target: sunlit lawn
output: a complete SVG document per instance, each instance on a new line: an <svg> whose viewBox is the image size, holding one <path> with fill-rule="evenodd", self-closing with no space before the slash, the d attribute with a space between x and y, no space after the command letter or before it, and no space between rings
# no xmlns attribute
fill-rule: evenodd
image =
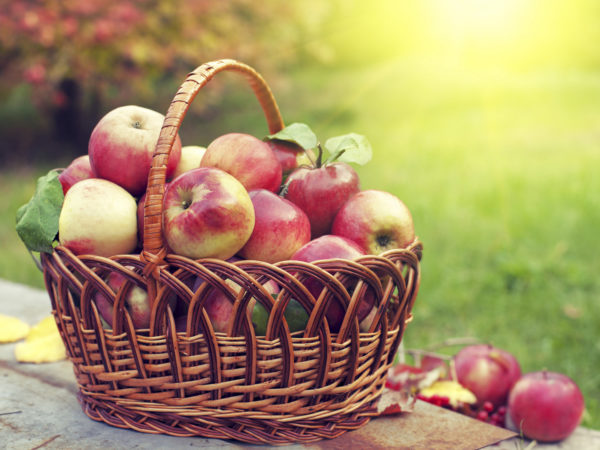
<svg viewBox="0 0 600 450"><path fill-rule="evenodd" d="M549 71L521 75L492 72L455 72L452 68L395 62L359 69L298 71L287 84L276 85L275 91L286 122L308 122L322 139L352 131L367 135L374 147L374 160L359 170L363 188L387 189L400 197L412 210L418 234L424 243L422 285L405 341L408 348L423 348L451 337L472 336L515 353L525 371L546 369L569 374L583 389L588 411L583 424L600 430L600 289L597 233L600 228L600 75ZM43 169L2 174L0 205L2 211L0 277L41 287L41 277L13 232L15 208L31 195L35 178ZM249 95L236 91L222 103L232 108L206 123L190 123L199 118L191 116L182 130L184 144L206 144L222 131L247 131L262 136L265 132L258 107Z"/></svg>

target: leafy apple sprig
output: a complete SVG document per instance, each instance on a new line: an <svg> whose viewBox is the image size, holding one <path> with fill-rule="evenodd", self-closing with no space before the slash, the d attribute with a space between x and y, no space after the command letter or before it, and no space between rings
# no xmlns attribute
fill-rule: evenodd
<svg viewBox="0 0 600 450"><path fill-rule="evenodd" d="M64 198L62 186L58 178L59 172L54 169L45 175L38 178L35 191L31 199L17 210L16 217L16 231L22 241L30 252L43 252L52 253L58 231L58 222Z"/></svg>
<svg viewBox="0 0 600 450"><path fill-rule="evenodd" d="M330 138L324 142L325 151L326 149L330 156L323 162L323 149L316 135L309 126L303 123L292 123L276 133L268 135L264 140L279 140L294 143L300 146L305 152L316 168L332 163L336 161L364 165L368 163L372 157L372 149L371 145L366 137L360 134L352 133ZM310 150L316 150L317 158L315 162L310 154Z"/></svg>

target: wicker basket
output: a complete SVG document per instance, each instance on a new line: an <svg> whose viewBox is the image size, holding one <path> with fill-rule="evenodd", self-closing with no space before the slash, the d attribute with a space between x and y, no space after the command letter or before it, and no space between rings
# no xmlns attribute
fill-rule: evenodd
<svg viewBox="0 0 600 450"><path fill-rule="evenodd" d="M251 68L230 59L203 64L185 79L168 110L155 151L148 182L142 253L107 258L90 255L76 255L60 245L42 257L45 281L58 325L79 385L79 401L88 417L118 427L151 433L237 440L257 444L305 443L338 436L365 424L376 414L376 403L383 389L388 370L410 317L420 281L419 264L422 248L418 240L407 248L363 257L357 261L329 260L311 264L293 261L270 264L254 261L227 262L214 259L193 260L167 252L161 233L162 202L168 154L191 102L202 87L221 71L233 71L244 75L262 106L271 134L284 126L271 91L260 75ZM229 333L215 333L203 307L207 292L218 288L235 301ZM153 301L150 329L136 329L124 304L127 293L135 285L147 291ZM368 289L375 293L378 312L369 332L360 333L356 315L357 305ZM283 312L290 299L296 299L310 315L305 332L290 333ZM246 309L253 298L270 310L266 336L256 336ZM338 333L331 333L324 313L331 302L338 302L347 313ZM104 328L94 298L99 292L115 304L111 328ZM175 296L187 310L186 332L177 331L172 307ZM105 281L110 272L119 272L127 280L115 295ZM302 285L310 276L321 280L324 287L317 299ZM281 289L275 301L263 286L270 279ZM206 281L195 291L190 288L197 276ZM237 296L229 287L232 281L242 288Z"/></svg>

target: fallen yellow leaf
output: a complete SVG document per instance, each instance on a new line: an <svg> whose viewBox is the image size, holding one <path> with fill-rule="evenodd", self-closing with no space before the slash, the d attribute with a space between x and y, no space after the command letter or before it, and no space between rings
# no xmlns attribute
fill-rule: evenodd
<svg viewBox="0 0 600 450"><path fill-rule="evenodd" d="M30 331L30 327L28 324L17 318L0 314L0 343L8 343L17 341L22 339L26 337Z"/></svg>
<svg viewBox="0 0 600 450"><path fill-rule="evenodd" d="M431 397L436 396L448 398L450 404L455 407L458 407L459 403L470 404L476 403L476 397L471 391L465 388L456 381L442 380L441 381L437 381L430 386L424 389L419 393L425 397Z"/></svg>
<svg viewBox="0 0 600 450"><path fill-rule="evenodd" d="M58 334L58 329L54 318L51 314L40 321L40 322L31 328L31 330L27 336L26 341L31 341L49 335Z"/></svg>
<svg viewBox="0 0 600 450"><path fill-rule="evenodd" d="M24 342L18 343L15 347L15 356L18 362L37 363L43 363L59 361L66 358L66 354L64 345L53 317L49 316L44 319L34 326Z"/></svg>

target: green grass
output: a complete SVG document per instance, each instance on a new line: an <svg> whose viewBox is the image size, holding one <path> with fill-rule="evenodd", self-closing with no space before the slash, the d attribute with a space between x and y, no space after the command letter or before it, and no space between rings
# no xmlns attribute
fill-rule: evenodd
<svg viewBox="0 0 600 450"><path fill-rule="evenodd" d="M352 131L367 135L374 147L374 161L358 169L363 187L387 190L399 196L413 212L416 229L425 246L421 288L414 311L415 319L407 330L405 341L408 348L423 348L451 337L472 336L515 353L525 372L544 369L565 373L576 381L585 395L587 410L583 425L600 430L600 301L600 260L597 256L597 234L600 227L600 129L600 74L543 71L521 74L481 71L468 73L454 68L392 62L378 66L334 71L309 69L295 73L289 83L274 86L286 122L308 122L322 139ZM2 207L0 277L41 287L41 277L20 243L15 241L14 210L32 194L34 178L44 170L33 169L1 174ZM184 143L205 144L222 132L235 130L266 134L258 107L244 88L232 90L215 116L201 116L192 112L181 130Z"/></svg>

